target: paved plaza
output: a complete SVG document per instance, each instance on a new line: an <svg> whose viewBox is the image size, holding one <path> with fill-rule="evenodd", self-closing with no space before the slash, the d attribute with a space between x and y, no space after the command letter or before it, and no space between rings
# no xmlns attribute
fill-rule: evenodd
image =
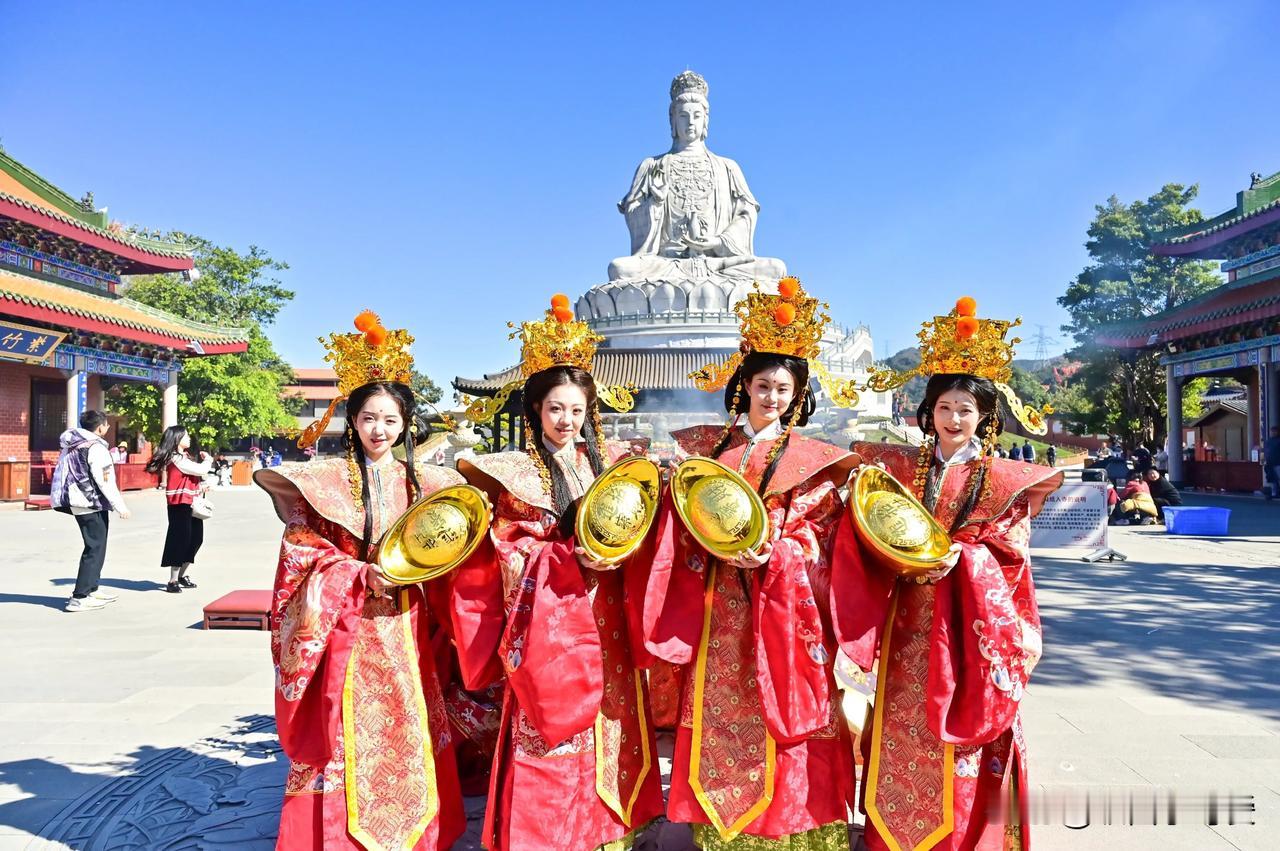
<svg viewBox="0 0 1280 851"><path fill-rule="evenodd" d="M0 729L0 851L22 848L271 848L284 771L272 730L271 673L265 632L200 630L202 605L234 588L270 588L280 527L264 495L252 488L217 492L218 517L208 524L204 549L192 575L201 587L176 596L162 593L165 572L157 566L164 533L164 503L159 492L129 494L132 520L113 520L103 585L121 594L107 610L78 614L63 613L81 546L75 523L63 514L0 509L0 535L9 553L0 565ZM1067 550L1035 554L1046 650L1024 704L1033 784L1048 799L1068 799L1067 821L1084 819L1083 789L1095 796L1087 829L1067 830L1060 807L1042 815L1052 824L1036 827L1036 847L1044 849L1273 849L1280 846L1280 545L1280 508L1253 499L1215 499L1234 510L1230 538L1167 538L1160 527L1113 529L1112 544L1131 558L1128 562L1087 564ZM1136 817L1150 819L1150 795L1161 792L1161 821L1167 821L1166 793L1177 793L1177 827L1103 826L1102 800L1110 794L1115 822L1126 795L1139 802ZM1235 816L1255 826L1228 825L1230 793L1252 797L1257 813ZM1208 792L1220 793L1219 826L1209 828L1197 807Z"/></svg>

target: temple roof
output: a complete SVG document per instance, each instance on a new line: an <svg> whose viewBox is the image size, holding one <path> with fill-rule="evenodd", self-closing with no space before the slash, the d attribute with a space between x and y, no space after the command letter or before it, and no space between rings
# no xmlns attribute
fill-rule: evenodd
<svg viewBox="0 0 1280 851"><path fill-rule="evenodd" d="M186 320L127 298L109 297L58 284L0 271L0 313L91 333L103 333L126 339L185 351L192 342L198 343L206 355L246 351L248 336L243 329L227 328Z"/></svg>
<svg viewBox="0 0 1280 851"><path fill-rule="evenodd" d="M140 236L112 227L104 210L93 210L91 196L81 203L0 150L0 215L30 224L43 230L113 254L125 261L122 273L139 274L188 270L194 267L190 253L184 245Z"/></svg>
<svg viewBox="0 0 1280 851"><path fill-rule="evenodd" d="M694 389L688 374L710 363L720 363L733 353L722 349L682 349L674 348L637 350L601 349L596 352L592 372L598 382L608 385L631 384L642 390L665 389L685 390ZM507 383L520 377L520 368L518 364L498 372L487 374L478 379L457 377L452 384L458 391L472 395L490 396Z"/></svg>
<svg viewBox="0 0 1280 851"><path fill-rule="evenodd" d="M1237 193L1237 202L1234 207L1208 220L1162 233L1161 238L1152 244L1153 253L1165 256L1193 256L1205 259L1226 258L1225 244L1239 237L1280 221L1280 171L1266 178L1256 177L1249 188Z"/></svg>
<svg viewBox="0 0 1280 851"><path fill-rule="evenodd" d="M1186 303L1146 318L1102 326L1095 337L1101 345L1129 348L1143 348L1259 320L1280 316L1280 270L1275 278L1262 282L1252 281L1242 286L1234 282L1228 283ZM1155 343L1148 342L1153 334L1159 338Z"/></svg>
<svg viewBox="0 0 1280 851"><path fill-rule="evenodd" d="M1186 424L1186 428L1193 428L1204 425L1220 416L1235 415L1249 417L1248 400L1228 398L1212 402L1202 413L1198 418Z"/></svg>

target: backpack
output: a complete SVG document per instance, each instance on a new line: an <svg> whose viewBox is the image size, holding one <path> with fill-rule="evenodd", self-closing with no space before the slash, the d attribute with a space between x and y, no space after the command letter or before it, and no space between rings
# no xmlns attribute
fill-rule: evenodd
<svg viewBox="0 0 1280 851"><path fill-rule="evenodd" d="M68 514L73 514L73 507L80 507L100 511L109 508L109 502L93 477L89 465L88 454L93 442L76 429L69 429L60 436L61 451L52 476L50 492L50 504L53 509ZM76 487L85 505L74 505L71 496L71 487Z"/></svg>

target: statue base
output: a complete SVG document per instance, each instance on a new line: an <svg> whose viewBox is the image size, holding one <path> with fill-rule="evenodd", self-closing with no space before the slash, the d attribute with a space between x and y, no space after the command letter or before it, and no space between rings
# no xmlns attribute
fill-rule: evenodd
<svg viewBox="0 0 1280 851"><path fill-rule="evenodd" d="M606 338L605 348L692 348L737 349L739 326L733 306L752 291L757 280L764 291L776 292L777 278L757 279L731 268L723 271L713 269L704 258L678 258L664 261L670 265L665 271L678 273L612 280L593 287L577 300L576 315Z"/></svg>

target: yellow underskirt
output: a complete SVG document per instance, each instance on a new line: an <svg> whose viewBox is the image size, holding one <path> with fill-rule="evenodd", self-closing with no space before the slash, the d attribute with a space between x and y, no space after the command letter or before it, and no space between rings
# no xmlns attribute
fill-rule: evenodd
<svg viewBox="0 0 1280 851"><path fill-rule="evenodd" d="M637 838L653 821L650 821L634 829L618 839L604 844L596 848L595 851L631 851Z"/></svg>
<svg viewBox="0 0 1280 851"><path fill-rule="evenodd" d="M695 844L704 851L849 851L850 845L847 822L839 822L826 825L801 833L775 839L745 835L741 835L727 842L721 839L717 831L711 825L699 824L692 825Z"/></svg>

